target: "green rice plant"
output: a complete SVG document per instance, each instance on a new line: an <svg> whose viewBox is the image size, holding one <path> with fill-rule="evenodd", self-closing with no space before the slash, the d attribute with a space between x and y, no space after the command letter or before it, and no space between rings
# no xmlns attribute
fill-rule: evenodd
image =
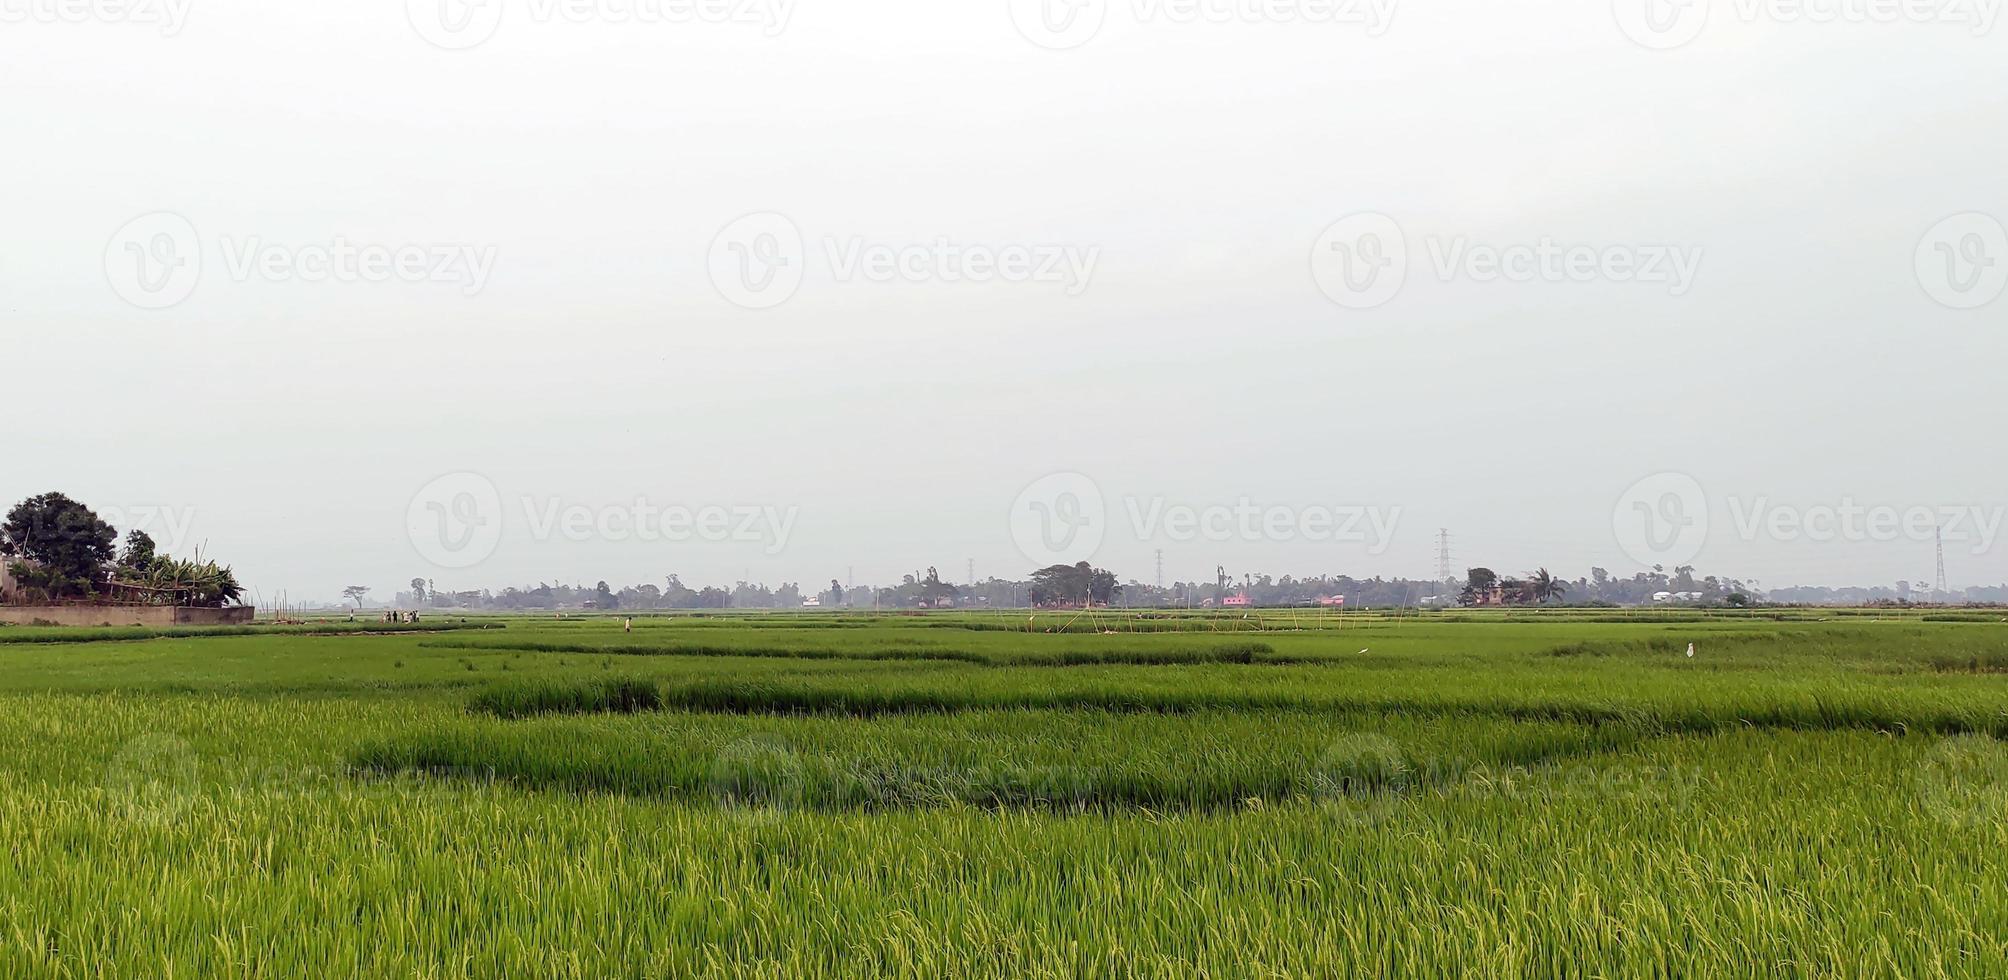
<svg viewBox="0 0 2008 980"><path fill-rule="evenodd" d="M2002 624L1785 610L1778 617L1485 614L1291 623L1288 611L1259 614L1260 636L1187 633L1056 634L934 626L935 617L715 615L639 619L508 619L508 640L586 650L437 648L409 633L188 635L0 645L0 854L0 973L9 976L947 976L1739 976L1995 977L2008 969L2008 694L1990 668L2008 656ZM1023 616L969 612L938 621L1023 626ZM940 649L969 659L862 658L860 653ZM826 650L830 657L747 656L747 649Z"/></svg>
<svg viewBox="0 0 2008 980"><path fill-rule="evenodd" d="M459 623L442 620L415 624L371 622L302 624L268 624L166 627L11 627L0 623L0 644L71 644L183 638L240 636L337 636L373 633L400 633L423 634L475 629L502 628L499 624L484 622Z"/></svg>
<svg viewBox="0 0 2008 980"><path fill-rule="evenodd" d="M477 693L470 702L469 709L505 718L516 718L548 713L628 713L657 709L663 704L655 682L637 678L614 677L572 681L561 681L546 679L514 681L489 687Z"/></svg>
<svg viewBox="0 0 2008 980"><path fill-rule="evenodd" d="M1112 646L1095 649L1038 650L991 653L896 642L885 646L848 648L682 643L597 645L586 643L440 640L420 643L421 648L436 649L556 653L582 653L661 657L741 657L822 660L846 659L876 661L912 660L957 662L993 666L1074 666L1108 664L1160 665L1237 663L1292 664L1324 662L1330 658L1278 655L1271 644L1253 642L1141 646Z"/></svg>
<svg viewBox="0 0 2008 980"><path fill-rule="evenodd" d="M644 716L543 719L530 723L458 722L364 745L350 759L356 769L381 775L424 774L470 775L535 789L661 796L703 801L734 795L825 809L969 805L992 807L1182 810L1242 806L1254 801L1357 799L1447 787L1482 767L1530 766L1634 745L1639 735L1630 729L1542 723L1415 719L1402 716L1213 713L1181 716L1110 715L1092 711L987 711L961 715L865 719L831 716L775 719L671 713Z"/></svg>

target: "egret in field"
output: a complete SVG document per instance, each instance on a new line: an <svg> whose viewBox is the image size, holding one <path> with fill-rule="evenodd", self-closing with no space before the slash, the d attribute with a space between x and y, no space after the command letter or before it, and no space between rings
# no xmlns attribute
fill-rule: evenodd
<svg viewBox="0 0 2008 980"><path fill-rule="evenodd" d="M1686 656L1692 659L1695 655L1695 644L1691 642L1687 645Z"/></svg>

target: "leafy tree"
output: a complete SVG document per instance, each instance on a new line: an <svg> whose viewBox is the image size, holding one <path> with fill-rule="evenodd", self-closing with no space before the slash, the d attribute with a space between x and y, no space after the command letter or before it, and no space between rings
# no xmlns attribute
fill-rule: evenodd
<svg viewBox="0 0 2008 980"><path fill-rule="evenodd" d="M1104 569L1090 568L1087 573L1088 577L1088 588L1090 599L1096 604L1109 605L1123 589L1114 573ZM1083 562L1076 565L1077 569L1085 567L1087 563Z"/></svg>
<svg viewBox="0 0 2008 980"><path fill-rule="evenodd" d="M839 606L843 604L844 591L837 579L831 579L830 588L826 595L825 602L832 607Z"/></svg>
<svg viewBox="0 0 2008 980"><path fill-rule="evenodd" d="M955 586L942 582L935 567L929 566L925 576L918 584L918 598L924 606L933 607L941 605L945 600L952 600L960 591Z"/></svg>
<svg viewBox="0 0 2008 980"><path fill-rule="evenodd" d="M132 529L126 535L124 550L119 559L118 564L120 571L129 574L140 574L150 567L156 556L156 543L144 530Z"/></svg>
<svg viewBox="0 0 2008 980"><path fill-rule="evenodd" d="M662 592L663 604L669 608L702 608L700 593L683 585L677 575L672 574L667 577L667 586Z"/></svg>
<svg viewBox="0 0 2008 980"><path fill-rule="evenodd" d="M1092 567L1086 560L1073 565L1058 564L1035 571L1031 577L1030 600L1035 605L1076 605L1089 603L1108 604L1122 588L1113 572Z"/></svg>
<svg viewBox="0 0 2008 980"><path fill-rule="evenodd" d="M116 531L89 508L60 493L51 492L29 498L10 510L0 528L0 555L21 559L9 566L18 579L55 597L88 595L104 575L104 569L114 558Z"/></svg>
<svg viewBox="0 0 2008 980"><path fill-rule="evenodd" d="M343 590L344 597L352 601L360 608L363 600L371 590L369 586L355 585L350 585Z"/></svg>
<svg viewBox="0 0 2008 980"><path fill-rule="evenodd" d="M1468 569L1467 574L1467 582L1460 595L1459 601L1463 605L1472 605L1477 603L1481 597L1489 593L1500 582L1497 574L1489 568L1477 567Z"/></svg>
<svg viewBox="0 0 2008 980"><path fill-rule="evenodd" d="M423 578L414 578L409 583L416 602L420 605L426 604L428 595L427 581Z"/></svg>
<svg viewBox="0 0 2008 980"><path fill-rule="evenodd" d="M1057 564L1034 571L1031 575L1030 601L1035 606L1082 603L1088 594L1085 580L1078 575L1076 566Z"/></svg>
<svg viewBox="0 0 2008 980"><path fill-rule="evenodd" d="M772 608L774 591L764 585L758 585L740 580L729 592L728 606L732 608Z"/></svg>
<svg viewBox="0 0 2008 980"><path fill-rule="evenodd" d="M615 593L619 608L626 609L653 609L661 607L662 589L652 584L643 584L624 588Z"/></svg>

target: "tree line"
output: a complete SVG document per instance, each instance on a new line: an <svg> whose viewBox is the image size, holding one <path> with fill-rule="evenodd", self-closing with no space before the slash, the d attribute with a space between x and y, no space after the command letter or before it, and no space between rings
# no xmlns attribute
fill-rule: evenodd
<svg viewBox="0 0 2008 980"><path fill-rule="evenodd" d="M1229 595L1247 595L1250 605L1266 607L1311 606L1341 595L1349 608L1498 604L1646 605L1663 592L1692 597L1683 601L1725 604L1754 603L1756 591L1739 579L1697 575L1692 566L1644 571L1618 579L1602 567L1572 581L1540 568L1521 576L1504 576L1485 568L1470 569L1463 581L1330 575L1304 577L1245 574L1237 580L1222 573L1213 581L1178 581L1166 586L1120 580L1113 572L1084 563L1043 567L1020 579L994 577L960 584L945 581L935 566L903 575L896 585L851 587L833 578L820 590L789 581L777 587L742 581L729 586L688 586L676 575L667 575L661 585L646 583L617 588L602 580L592 585L541 584L499 590L451 591L437 589L429 579L415 578L393 600L399 607L507 611L571 609L629 610L796 609L810 602L821 608L878 609L1015 608L1076 608L1086 605L1140 608L1200 608L1220 605ZM360 606L372 590L356 585L344 593Z"/></svg>
<svg viewBox="0 0 2008 980"><path fill-rule="evenodd" d="M686 585L677 574L666 575L662 586L647 582L616 589L603 579L592 585L543 583L533 586L461 591L438 588L430 578L415 577L390 600L399 608L510 611L574 609L617 610L794 609L809 603L826 608L931 609L935 608L1108 605L1117 600L1124 588L1112 572L1082 563L1075 565L1055 565L1033 572L1027 579L1014 581L994 578L981 583L952 584L943 580L937 568L906 574L898 584L887 586L848 586L833 578L823 590L804 590L799 583L787 582L777 587L742 581L730 587ZM343 589L344 599L358 607L368 604L372 587L357 585Z"/></svg>
<svg viewBox="0 0 2008 980"><path fill-rule="evenodd" d="M137 604L213 607L241 604L244 590L230 568L198 556L182 560L159 552L153 539L141 529L128 530L121 550L117 530L87 506L57 491L31 497L13 506L0 524L0 555L20 594L0 596L0 602L19 604L55 602Z"/></svg>

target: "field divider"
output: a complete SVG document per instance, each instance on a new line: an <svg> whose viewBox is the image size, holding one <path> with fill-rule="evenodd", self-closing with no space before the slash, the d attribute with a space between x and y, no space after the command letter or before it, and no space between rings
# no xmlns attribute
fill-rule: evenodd
<svg viewBox="0 0 2008 980"><path fill-rule="evenodd" d="M439 623L400 624L376 623L296 625L282 624L179 627L18 627L27 632L13 633L14 627L0 629L0 646L91 643L244 636L326 636L339 637L429 634L507 628L500 623Z"/></svg>
<svg viewBox="0 0 2008 980"><path fill-rule="evenodd" d="M454 722L366 742L349 754L350 771L361 778L418 778L557 793L614 794L712 805L731 811L881 811L973 806L989 809L1072 812L1179 812L1239 810L1255 805L1292 802L1335 805L1352 816L1373 821L1399 801L1447 791L1487 793L1548 767L1595 760L1639 745L1640 734L1626 730L1531 726L1445 740L1328 733L1323 716L1301 716L1252 728L1292 742L1286 747L1252 736L1225 756L1185 737L1210 722L1145 725L1139 732L1140 754L1115 758L1055 753L1039 744L1044 723L1028 719L1000 728L1021 750L974 756L942 752L911 739L911 729L885 742L831 719L735 737L729 728L614 733L556 723L503 727ZM595 688L611 696L647 696L626 681L606 681ZM1375 719L1353 718L1349 729L1371 731Z"/></svg>
<svg viewBox="0 0 2008 980"><path fill-rule="evenodd" d="M925 646L848 649L827 647L747 646L694 643L602 645L532 641L487 642L446 640L420 642L420 648L441 650L627 656L735 657L822 660L958 662L983 667L1166 666L1232 664L1272 666L1296 666L1335 663L1337 658L1277 654L1273 647L1263 643L1238 643L1154 649L1074 650L993 656L965 649Z"/></svg>
<svg viewBox="0 0 2008 980"><path fill-rule="evenodd" d="M981 690L946 685L933 687L701 679L670 682L637 681L653 687L650 697L607 699L579 691L606 681L525 680L491 687L467 705L472 712L517 719L534 715L666 711L734 715L872 717L1021 710L1177 715L1205 712L1253 713L1286 711L1340 715L1376 713L1428 718L1492 718L1521 722L1554 722L1628 729L1647 737L1717 734L1744 728L1804 731L1873 731L1894 734L1981 735L2008 739L2008 711L1927 710L1927 706L1879 705L1814 694L1808 700L1765 704L1676 705L1635 702L1438 697L1340 692L1259 691L1223 686L1200 690L1133 689L1105 686L1058 690L1046 687Z"/></svg>

